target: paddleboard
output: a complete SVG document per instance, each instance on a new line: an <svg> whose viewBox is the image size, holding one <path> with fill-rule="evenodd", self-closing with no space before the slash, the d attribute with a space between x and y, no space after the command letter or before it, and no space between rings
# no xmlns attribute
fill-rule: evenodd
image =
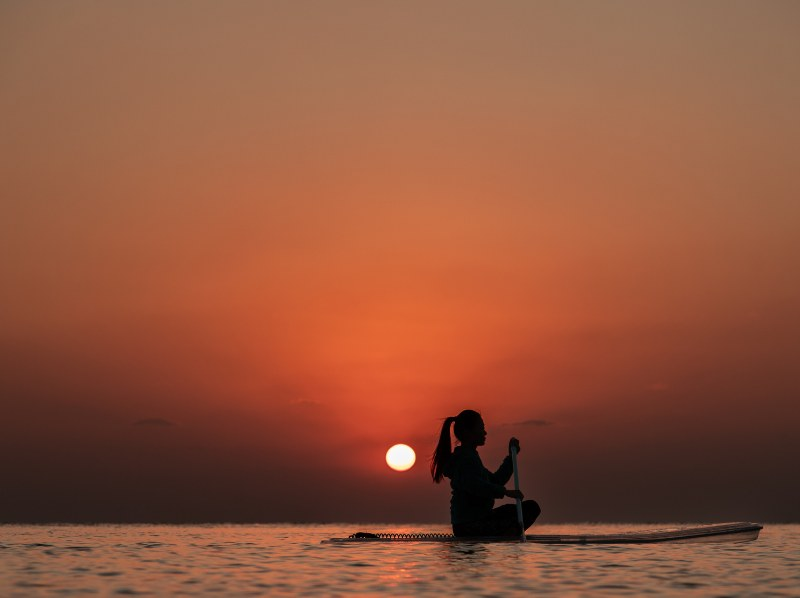
<svg viewBox="0 0 800 598"><path fill-rule="evenodd" d="M527 543L574 545L597 544L621 544L743 542L756 540L763 526L753 523L738 522L734 523L711 524L689 527L630 531L608 534L582 534L526 535ZM332 538L321 542L330 544L351 543L371 544L379 542L520 542L519 536L501 537L456 537L450 534L424 533L409 534L357 532L345 538Z"/></svg>

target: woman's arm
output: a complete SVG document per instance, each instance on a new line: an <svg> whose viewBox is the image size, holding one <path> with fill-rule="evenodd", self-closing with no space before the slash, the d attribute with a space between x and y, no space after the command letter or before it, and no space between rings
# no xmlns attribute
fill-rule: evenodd
<svg viewBox="0 0 800 598"><path fill-rule="evenodd" d="M489 498L501 498L505 496L506 489L502 483L497 483L492 479L492 475L481 463L476 454L474 459L466 459L461 461L455 469L451 478L452 487L474 496Z"/></svg>
<svg viewBox="0 0 800 598"><path fill-rule="evenodd" d="M507 483L513 474L513 464L510 455L505 457L505 458L496 472L490 474L490 478L493 483L504 485ZM519 440L513 437L509 441L509 454L513 445L519 453Z"/></svg>
<svg viewBox="0 0 800 598"><path fill-rule="evenodd" d="M492 482L497 484L504 485L509 481L513 473L513 465L510 457L506 456L497 470L493 473L490 472L489 476Z"/></svg>

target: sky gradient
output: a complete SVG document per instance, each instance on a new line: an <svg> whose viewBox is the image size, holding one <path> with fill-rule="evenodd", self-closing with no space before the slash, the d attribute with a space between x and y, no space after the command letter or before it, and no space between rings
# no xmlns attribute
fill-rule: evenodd
<svg viewBox="0 0 800 598"><path fill-rule="evenodd" d="M543 521L798 521L800 441L800 208L800 2L286 2L0 3L0 179L2 183L0 353L0 521L448 521L449 489L431 484L426 468L442 419L468 407L482 411L490 434L482 458L493 469L512 434L521 438L521 489L541 504ZM383 453L399 441L417 450L417 466L403 474L387 469Z"/></svg>

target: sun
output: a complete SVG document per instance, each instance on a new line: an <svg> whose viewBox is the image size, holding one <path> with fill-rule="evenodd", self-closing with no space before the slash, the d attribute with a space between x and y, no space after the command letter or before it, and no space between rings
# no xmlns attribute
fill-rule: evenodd
<svg viewBox="0 0 800 598"><path fill-rule="evenodd" d="M386 461L389 467L397 471L407 471L413 466L416 460L416 456L414 450L409 446L405 444L396 444L389 449L386 454Z"/></svg>

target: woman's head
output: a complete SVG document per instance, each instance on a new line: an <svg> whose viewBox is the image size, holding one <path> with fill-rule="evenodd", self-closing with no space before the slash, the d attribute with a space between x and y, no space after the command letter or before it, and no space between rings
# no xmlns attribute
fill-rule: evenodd
<svg viewBox="0 0 800 598"><path fill-rule="evenodd" d="M451 425L453 425L453 432L456 437L463 445L472 446L479 446L485 443L486 433L483 420L479 412L472 410L464 410L454 417L449 417L444 420L437 445L431 460L431 474L434 482L439 483L444 475L444 467L452 452L450 432Z"/></svg>
<svg viewBox="0 0 800 598"><path fill-rule="evenodd" d="M484 423L482 417L479 412L472 410L464 410L455 417L454 421L453 432L457 439L463 444L478 446L485 444L486 433Z"/></svg>

